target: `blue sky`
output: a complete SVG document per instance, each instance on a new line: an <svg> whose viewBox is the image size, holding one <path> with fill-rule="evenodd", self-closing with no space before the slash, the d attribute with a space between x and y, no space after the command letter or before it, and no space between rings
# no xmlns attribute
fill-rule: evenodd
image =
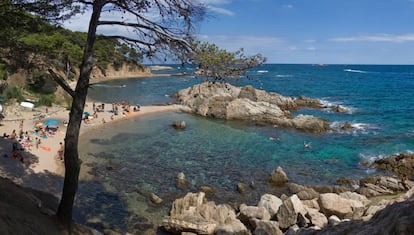
<svg viewBox="0 0 414 235"><path fill-rule="evenodd" d="M205 20L198 24L197 33L199 39L210 42L230 51L234 51L240 48L244 48L247 55L260 53L268 58L268 63L352 64L414 64L414 4L414 0L199 0L208 5L208 15ZM78 25L75 18L68 27L77 30L81 30L81 26L86 27L85 21Z"/></svg>

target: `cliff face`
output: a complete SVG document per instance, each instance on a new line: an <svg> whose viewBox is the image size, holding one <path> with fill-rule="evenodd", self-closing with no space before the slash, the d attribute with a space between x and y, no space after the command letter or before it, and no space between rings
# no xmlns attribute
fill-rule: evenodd
<svg viewBox="0 0 414 235"><path fill-rule="evenodd" d="M116 67L113 65L108 65L107 68L103 69L95 66L92 71L91 78L91 80L95 82L97 81L101 81L109 79L120 78L141 77L146 76L150 76L152 71L148 68L138 64L130 63L124 63L121 65Z"/></svg>
<svg viewBox="0 0 414 235"><path fill-rule="evenodd" d="M48 71L48 69L52 68L56 74L63 78L67 77L66 72L62 67L62 65L56 66L46 65L39 62L39 66L31 70L19 69L8 75L7 79L0 81L0 93L7 89L7 87L17 87L22 88L24 99L27 99L35 101L39 100L40 94L50 94L54 93L56 97L55 103L65 103L66 99L65 100L66 93L52 78ZM152 74L150 69L142 65L131 62L123 62L117 66L113 65L109 65L105 68L101 68L95 65L92 71L90 82L93 83L99 82L111 79L141 77L151 76ZM72 67L70 73L68 83L76 83L79 76L79 67ZM25 91L30 88L36 91L38 95Z"/></svg>

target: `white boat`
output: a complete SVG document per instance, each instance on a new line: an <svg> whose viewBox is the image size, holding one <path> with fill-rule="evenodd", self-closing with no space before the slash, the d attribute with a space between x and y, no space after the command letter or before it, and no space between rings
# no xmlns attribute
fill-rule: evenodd
<svg viewBox="0 0 414 235"><path fill-rule="evenodd" d="M34 108L34 104L30 102L21 102L20 104L21 106L26 108L33 109Z"/></svg>

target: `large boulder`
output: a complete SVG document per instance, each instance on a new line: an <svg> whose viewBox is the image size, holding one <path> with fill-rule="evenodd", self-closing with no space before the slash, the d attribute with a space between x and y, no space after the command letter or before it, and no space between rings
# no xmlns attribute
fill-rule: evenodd
<svg viewBox="0 0 414 235"><path fill-rule="evenodd" d="M292 119L293 128L294 127L299 130L306 131L304 132L319 133L323 133L329 130L329 123L325 120L324 119L315 117L311 115L299 115Z"/></svg>
<svg viewBox="0 0 414 235"><path fill-rule="evenodd" d="M241 204L239 208L240 212L238 213L238 217L237 217L243 224L251 226L251 227L255 227L254 219L265 220L270 220L271 217L269 213L266 208L262 207L250 206L244 205L246 204Z"/></svg>
<svg viewBox="0 0 414 235"><path fill-rule="evenodd" d="M278 166L275 170L272 171L271 176L269 180L271 183L276 185L279 186L286 184L288 182L288 178L286 173L283 171L282 167Z"/></svg>
<svg viewBox="0 0 414 235"><path fill-rule="evenodd" d="M335 226L326 226L323 230L318 232L318 235L324 235L333 234L337 235L360 234L402 234L406 235L410 234L414 234L414 215L413 211L414 205L414 198L410 196L407 200L400 203L394 203L379 211L373 216L371 220L365 222L355 221L344 222L340 223Z"/></svg>
<svg viewBox="0 0 414 235"><path fill-rule="evenodd" d="M226 111L226 119L231 120L244 120L261 122L272 123L276 123L277 118L286 118L286 113L280 109L277 105L263 102L254 102L248 99L235 99L227 104L225 111Z"/></svg>
<svg viewBox="0 0 414 235"><path fill-rule="evenodd" d="M320 207L322 212L327 216L335 215L342 219L359 219L362 217L365 208L363 203L359 201L342 197L340 195L332 193L327 193L323 194L320 194L318 201Z"/></svg>
<svg viewBox="0 0 414 235"><path fill-rule="evenodd" d="M266 194L262 195L258 204L258 207L261 207L266 208L272 218L277 212L278 212L279 208L283 203L281 199L274 195L270 194Z"/></svg>
<svg viewBox="0 0 414 235"><path fill-rule="evenodd" d="M319 210L305 206L306 212L307 210L306 217L310 220L310 224L318 227L321 228L325 227L328 223L328 219L326 217L323 213L319 212Z"/></svg>
<svg viewBox="0 0 414 235"><path fill-rule="evenodd" d="M298 195L292 195L292 196L285 200L282 205L281 205L277 214L277 220L279 223L280 228L285 229L289 228L291 226L301 222L303 223L303 225L307 224L305 217L307 213L305 207L297 196ZM299 220L303 220L304 221L299 221Z"/></svg>
<svg viewBox="0 0 414 235"><path fill-rule="evenodd" d="M299 96L299 97L295 99L295 104L300 107L318 108L322 108L326 107L319 101L321 100L306 97L304 96Z"/></svg>
<svg viewBox="0 0 414 235"><path fill-rule="evenodd" d="M228 205L217 205L213 202L206 201L204 192L200 192L198 193L189 193L185 196L174 201L170 212L170 216L163 218L161 227L168 232L175 234L179 234L183 232L189 232L199 234L250 234L249 230L236 218L235 210Z"/></svg>
<svg viewBox="0 0 414 235"><path fill-rule="evenodd" d="M293 183L288 184L288 186L289 191L293 194L297 194L298 198L302 200L310 200L315 199L319 197L319 193L317 192L312 188L305 186Z"/></svg>
<svg viewBox="0 0 414 235"><path fill-rule="evenodd" d="M283 235L283 232L280 230L278 222L274 221L270 221L258 220L257 219L255 228L253 232L254 235Z"/></svg>

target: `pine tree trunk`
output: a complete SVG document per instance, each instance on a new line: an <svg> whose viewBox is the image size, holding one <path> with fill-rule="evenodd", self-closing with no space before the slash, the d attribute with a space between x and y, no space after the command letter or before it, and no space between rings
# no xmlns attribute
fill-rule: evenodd
<svg viewBox="0 0 414 235"><path fill-rule="evenodd" d="M93 49L96 39L96 30L98 25L98 21L105 1L100 0L93 3L93 11L90 22L88 31L88 35L82 63L80 67L80 74L74 94L70 114L69 121L65 138L65 148L64 155L65 175L62 195L56 216L67 228L70 233L72 230L72 214L75 197L77 191L81 161L79 158L78 147L78 143L81 123L87 95L89 80L93 65Z"/></svg>

